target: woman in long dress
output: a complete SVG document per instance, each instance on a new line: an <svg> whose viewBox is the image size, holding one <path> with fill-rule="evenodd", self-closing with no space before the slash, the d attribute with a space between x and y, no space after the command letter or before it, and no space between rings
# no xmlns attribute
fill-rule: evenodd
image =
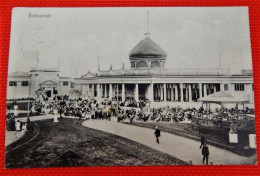
<svg viewBox="0 0 260 176"><path fill-rule="evenodd" d="M20 120L17 120L15 123L15 127L16 131L20 131L20 129L21 125L20 127L21 123Z"/></svg>

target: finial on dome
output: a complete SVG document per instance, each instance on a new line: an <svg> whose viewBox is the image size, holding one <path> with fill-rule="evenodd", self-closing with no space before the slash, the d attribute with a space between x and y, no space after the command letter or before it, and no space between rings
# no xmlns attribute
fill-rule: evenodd
<svg viewBox="0 0 260 176"><path fill-rule="evenodd" d="M98 57L98 71L100 71L100 66L99 59L99 55Z"/></svg>
<svg viewBox="0 0 260 176"><path fill-rule="evenodd" d="M151 33L149 33L149 11L147 11L147 32L145 34L146 37L150 37Z"/></svg>

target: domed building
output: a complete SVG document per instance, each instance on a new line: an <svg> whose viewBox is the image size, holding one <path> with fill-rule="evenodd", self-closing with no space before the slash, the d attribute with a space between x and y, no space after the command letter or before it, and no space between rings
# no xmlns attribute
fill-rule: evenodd
<svg viewBox="0 0 260 176"><path fill-rule="evenodd" d="M129 55L130 65L131 63L131 68L139 69L152 68L163 68L166 60L167 55L165 51L157 44L150 38L150 35L146 35L146 37L135 46L131 51Z"/></svg>
<svg viewBox="0 0 260 176"><path fill-rule="evenodd" d="M8 89L7 99L15 99L20 98L33 97L38 91L45 92L47 97L52 98L54 90L63 95L70 95L71 98L75 97L88 98L103 98L113 100L120 100L124 101L130 99L138 101L141 100L148 100L151 102L165 101L170 102L189 102L196 101L201 98L219 91L225 91L234 96L248 99L252 104L254 100L252 70L244 70L239 74L233 75L229 73L229 70L225 70L221 68L211 69L204 69L200 68L190 69L165 69L164 67L167 57L167 53L155 42L151 38L147 32L145 38L138 43L129 53L129 59L131 65L129 69L123 67L119 70L114 70L111 65L109 70L101 70L98 66L98 73L92 73L89 72L79 78L60 77L58 70L43 69L33 70L27 76L13 75L9 75L8 80L9 84ZM51 76L55 78L50 80Z"/></svg>

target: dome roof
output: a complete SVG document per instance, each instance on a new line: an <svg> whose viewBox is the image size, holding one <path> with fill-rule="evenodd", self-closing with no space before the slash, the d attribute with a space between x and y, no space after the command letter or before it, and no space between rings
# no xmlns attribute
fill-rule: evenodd
<svg viewBox="0 0 260 176"><path fill-rule="evenodd" d="M129 55L130 59L131 57L136 58L165 58L167 55L165 51L158 45L149 37L145 37L142 41L137 44L131 51Z"/></svg>

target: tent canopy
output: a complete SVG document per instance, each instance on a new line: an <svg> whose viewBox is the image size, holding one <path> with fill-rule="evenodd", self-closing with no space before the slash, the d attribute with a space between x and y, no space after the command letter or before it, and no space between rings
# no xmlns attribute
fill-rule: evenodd
<svg viewBox="0 0 260 176"><path fill-rule="evenodd" d="M246 99L239 97L235 97L228 93L229 92L220 91L209 95L205 97L203 97L197 100L205 103L216 103L220 104L237 103L241 104L244 103L248 103L249 101L250 100Z"/></svg>
<svg viewBox="0 0 260 176"><path fill-rule="evenodd" d="M45 90L41 88L35 91L35 92L39 94L40 93L44 93L48 91L46 90Z"/></svg>

